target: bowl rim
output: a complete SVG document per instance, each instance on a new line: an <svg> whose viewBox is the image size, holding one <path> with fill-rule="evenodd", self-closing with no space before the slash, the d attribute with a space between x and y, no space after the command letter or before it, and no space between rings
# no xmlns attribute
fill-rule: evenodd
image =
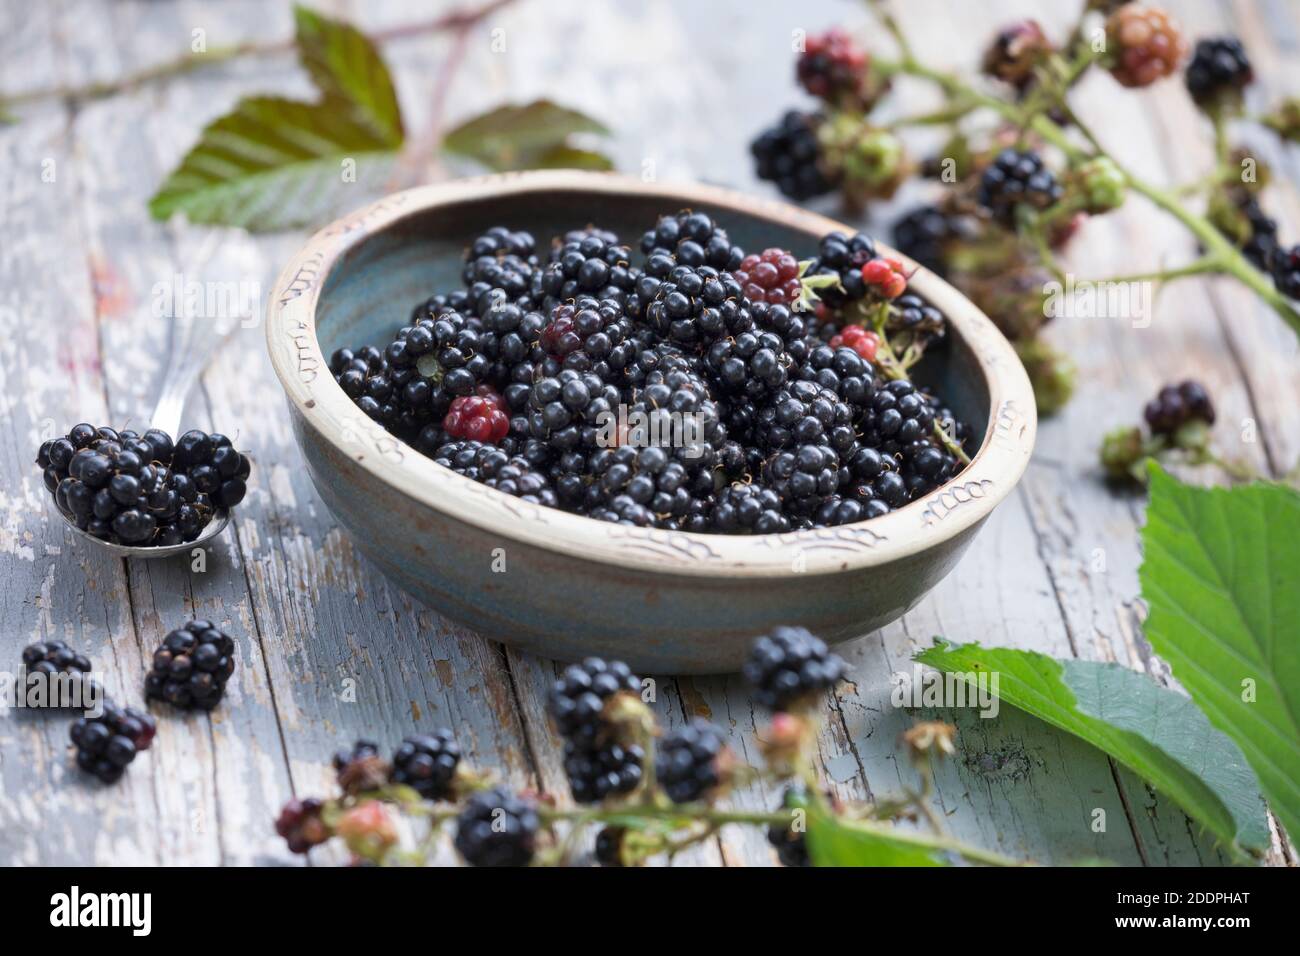
<svg viewBox="0 0 1300 956"><path fill-rule="evenodd" d="M366 417L334 381L316 334L316 309L330 274L344 254L378 232L437 206L542 191L624 194L663 198L666 210L703 204L769 220L819 236L836 229L852 235L853 227L785 203L711 185L646 181L616 174L578 171L529 171L441 182L388 195L320 229L284 267L270 292L266 324L267 346L274 369L296 414L338 452L347 455L372 478L424 506L505 539L586 560L640 570L692 577L819 575L882 565L943 544L982 521L1011 491L1024 472L1033 448L1037 423L1032 387L1017 354L999 330L973 303L937 275L882 243L876 246L916 270L909 288L940 309L975 357L989 395L988 426L970 465L952 480L918 500L885 515L859 523L770 535L729 535L630 527L525 502L441 467Z"/></svg>

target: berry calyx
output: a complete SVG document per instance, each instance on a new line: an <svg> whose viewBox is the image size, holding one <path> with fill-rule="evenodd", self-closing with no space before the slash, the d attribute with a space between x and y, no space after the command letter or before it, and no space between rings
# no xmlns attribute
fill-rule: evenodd
<svg viewBox="0 0 1300 956"><path fill-rule="evenodd" d="M510 428L510 419L505 407L505 402L501 395L485 384L477 389L475 394L454 399L443 421L443 430L451 437L487 443L498 443L508 435Z"/></svg>
<svg viewBox="0 0 1300 956"><path fill-rule="evenodd" d="M866 361L871 362L875 360L880 343L880 338L875 332L858 325L846 325L839 332L832 336L828 344L833 350L843 347L851 349Z"/></svg>
<svg viewBox="0 0 1300 956"><path fill-rule="evenodd" d="M885 299L893 299L903 294L907 287L908 276L902 263L893 258L877 258L869 261L862 266L861 272L864 283L873 288Z"/></svg>
<svg viewBox="0 0 1300 956"><path fill-rule="evenodd" d="M769 248L760 253L747 255L737 270L731 274L740 284L743 295L752 302L766 302L771 304L792 305L800 299L802 288L800 281L799 262L793 254L786 250L778 248Z"/></svg>

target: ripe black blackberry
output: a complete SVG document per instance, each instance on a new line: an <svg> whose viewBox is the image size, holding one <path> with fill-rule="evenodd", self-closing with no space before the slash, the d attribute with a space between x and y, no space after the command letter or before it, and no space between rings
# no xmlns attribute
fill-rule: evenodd
<svg viewBox="0 0 1300 956"><path fill-rule="evenodd" d="M412 313L408 324L413 325L425 318L434 318L448 312L455 312L469 315L475 304L471 301L469 291L465 289L455 289L448 292L438 293L416 306Z"/></svg>
<svg viewBox="0 0 1300 956"><path fill-rule="evenodd" d="M1296 245L1287 250L1278 250L1274 256L1272 266L1272 276L1278 291L1290 298L1300 300L1300 245Z"/></svg>
<svg viewBox="0 0 1300 956"><path fill-rule="evenodd" d="M545 443L557 453L595 450L603 427L616 412L622 398L618 388L595 373L564 369L553 375L542 375L534 381L529 397L527 419L530 436Z"/></svg>
<svg viewBox="0 0 1300 956"><path fill-rule="evenodd" d="M154 654L151 671L145 677L145 696L151 699L163 700L177 707L211 710L220 702L226 685L235 668L234 640L206 620L195 620L169 633Z"/></svg>
<svg viewBox="0 0 1300 956"><path fill-rule="evenodd" d="M200 430L190 430L177 440L173 457L173 469L184 472L198 494L208 496L215 507L221 509L233 508L242 501L246 493L246 482L251 472L251 464L248 457L237 451L228 437L219 433L205 433Z"/></svg>
<svg viewBox="0 0 1300 956"><path fill-rule="evenodd" d="M935 411L924 394L918 391L913 383L907 380L897 380L889 382L877 391L869 407L859 422L859 431L862 443L889 455L899 455L906 446L932 436L935 417Z"/></svg>
<svg viewBox="0 0 1300 956"><path fill-rule="evenodd" d="M621 244L619 237L615 232L601 228L593 224L589 224L581 228L567 231L563 236L553 240L548 257L548 262L555 262L559 260L564 251L570 244L579 243L590 237L595 237L608 246Z"/></svg>
<svg viewBox="0 0 1300 956"><path fill-rule="evenodd" d="M792 521L811 516L837 491L841 482L841 461L835 450L825 443L799 444L775 453L763 463L762 479L779 497Z"/></svg>
<svg viewBox="0 0 1300 956"><path fill-rule="evenodd" d="M772 332L747 332L715 341L705 354L711 380L727 393L743 395L757 401L764 399L784 386L789 379L791 360L780 336Z"/></svg>
<svg viewBox="0 0 1300 956"><path fill-rule="evenodd" d="M91 663L87 657L75 651L60 639L35 643L24 648L21 655L27 674L37 673L49 676L62 675L87 674L91 669Z"/></svg>
<svg viewBox="0 0 1300 956"><path fill-rule="evenodd" d="M594 856L597 863L605 867L622 867L624 863L622 852L625 838L627 831L624 827L608 826L600 830L596 837L594 845Z"/></svg>
<svg viewBox="0 0 1300 956"><path fill-rule="evenodd" d="M658 252L672 256L676 264L696 268L707 266L722 273L737 269L744 257L743 250L730 242L727 232L704 213L684 210L676 215L660 217L655 227L644 234L640 247L648 262Z"/></svg>
<svg viewBox="0 0 1300 956"><path fill-rule="evenodd" d="M877 517L909 502L910 496L906 482L898 472L895 459L871 447L859 445L844 457L849 476L848 481L841 490L844 499L849 499L859 502L862 507L864 518ZM827 517L848 516L849 510L828 510Z"/></svg>
<svg viewBox="0 0 1300 956"><path fill-rule="evenodd" d="M886 323L886 330L890 335L909 336L911 341L932 342L944 338L946 331L946 321L942 312L910 292L899 297L891 302ZM910 339L899 338L900 350Z"/></svg>
<svg viewBox="0 0 1300 956"><path fill-rule="evenodd" d="M757 434L761 447L774 451L809 445L827 445L838 452L848 451L855 439L853 409L837 395L834 389L818 382L801 379L790 383L774 395L769 403L758 411Z"/></svg>
<svg viewBox="0 0 1300 956"><path fill-rule="evenodd" d="M750 533L763 534L784 533L791 530L790 520L784 513L781 498L776 492L760 483L736 482L724 488L718 493L710 515L710 530L725 533Z"/></svg>
<svg viewBox="0 0 1300 956"><path fill-rule="evenodd" d="M545 374L555 374L561 367L594 374L607 381L616 377L636 355L637 348L632 336L633 328L621 305L613 300L599 300L583 294L578 298L559 305L552 311L550 320L541 331L539 341L542 351L556 361L554 369L549 362L544 367Z"/></svg>
<svg viewBox="0 0 1300 956"><path fill-rule="evenodd" d="M1215 420L1215 412L1207 390L1197 381L1187 380L1178 384L1164 386L1144 408L1144 417L1151 431L1156 434L1172 435L1191 421L1199 421L1211 426Z"/></svg>
<svg viewBox="0 0 1300 956"><path fill-rule="evenodd" d="M512 254L479 256L466 262L462 271L462 278L466 286L466 297L471 315L481 317L493 308L512 303L528 308L534 305L532 293L537 282L538 266L534 257L525 258Z"/></svg>
<svg viewBox="0 0 1300 956"><path fill-rule="evenodd" d="M755 172L760 179L774 183L781 193L792 199L803 201L830 193L836 188L839 176L829 174L823 160L818 131L825 119L820 115L792 111L788 112L773 126L763 131L752 141L750 149L755 161Z"/></svg>
<svg viewBox="0 0 1300 956"><path fill-rule="evenodd" d="M814 384L838 397L839 401L848 406L854 421L858 419L875 398L877 391L874 367L853 349L845 346L835 347L821 343L810 346L797 371L797 377L801 382ZM843 434L835 444L842 451L846 445Z"/></svg>
<svg viewBox="0 0 1300 956"><path fill-rule="evenodd" d="M430 420L441 421L455 397L471 395L487 378L492 368L492 359L484 352L481 326L460 313L448 312L435 317L422 318L412 325L400 328L383 353L389 367L392 400L401 410L398 427L414 432Z"/></svg>
<svg viewBox="0 0 1300 956"><path fill-rule="evenodd" d="M479 344L492 363L486 377L499 386L509 408L516 413L525 410L537 367L546 359L540 344L542 332L550 322L548 316L539 311L525 310L515 303L508 303L487 312L483 318L483 333Z"/></svg>
<svg viewBox="0 0 1300 956"><path fill-rule="evenodd" d="M461 755L461 750L451 731L444 728L429 734L407 736L393 754L391 777L393 782L410 786L427 800L445 800L453 796L453 785Z"/></svg>
<svg viewBox="0 0 1300 956"><path fill-rule="evenodd" d="M796 830L793 825L795 816L791 812L791 822L783 825L771 824L768 830L768 841L775 849L779 862L786 867L806 867L811 865L804 830ZM793 789L787 789L777 810L792 810L797 806L796 793Z"/></svg>
<svg viewBox="0 0 1300 956"><path fill-rule="evenodd" d="M753 687L759 703L774 710L785 710L833 687L842 680L846 670L845 662L830 650L824 642L802 627L777 627L771 634L760 637L753 643L750 654L743 668L743 675Z"/></svg>
<svg viewBox="0 0 1300 956"><path fill-rule="evenodd" d="M819 298L831 309L839 308L849 302L864 299L868 290L861 273L862 266L877 257L873 239L859 232L851 237L835 230L820 239L818 255L806 271L805 276L835 274L840 280L839 287L827 287L818 290Z"/></svg>
<svg viewBox="0 0 1300 956"><path fill-rule="evenodd" d="M994 219L1009 228L1015 228L1017 207L1024 205L1041 211L1055 204L1063 194L1063 189L1037 153L1031 150L1019 150L1008 148L1001 151L984 171L981 177L977 198L978 204L987 209Z"/></svg>
<svg viewBox="0 0 1300 956"><path fill-rule="evenodd" d="M466 862L473 866L492 867L525 866L532 860L541 823L534 803L501 788L476 792L469 798L458 818L454 845Z"/></svg>
<svg viewBox="0 0 1300 956"><path fill-rule="evenodd" d="M640 447L624 446L600 449L591 456L588 472L593 477L585 498L585 508L594 514L612 510L617 519L611 515L607 519L646 525L660 519L684 517L690 509L689 474L682 464L673 460L668 451L658 446ZM619 500L615 504L617 498L626 498L639 509Z"/></svg>
<svg viewBox="0 0 1300 956"><path fill-rule="evenodd" d="M548 710L560 734L566 739L588 749L609 742L610 729L601 714L608 699L621 691L638 695L642 691L640 681L622 661L609 661L596 657L588 657L580 663L568 666L552 688L548 702Z"/></svg>
<svg viewBox="0 0 1300 956"><path fill-rule="evenodd" d="M76 763L82 770L92 774L104 783L112 783L118 780L138 753L149 748L156 732L156 724L150 716L132 708L124 708L112 703L104 703L100 717L82 717L71 726L70 737L76 748Z"/></svg>
<svg viewBox="0 0 1300 956"><path fill-rule="evenodd" d="M530 503L556 507L558 499L549 479L543 472L534 469L526 458L518 455L513 456L497 446L466 439L444 443L431 456L435 462L462 475Z"/></svg>
<svg viewBox="0 0 1300 956"><path fill-rule="evenodd" d="M747 300L743 297L740 285L730 272L721 272L710 266L678 265L660 282L653 299L645 304L645 322L664 340L688 347L701 347L724 336L733 336L752 329L753 321Z"/></svg>
<svg viewBox="0 0 1300 956"><path fill-rule="evenodd" d="M643 774L644 750L638 745L624 746L614 743L592 748L569 741L564 746L564 768L573 799L580 804L598 803L611 797L629 793L640 784Z"/></svg>
<svg viewBox="0 0 1300 956"><path fill-rule="evenodd" d="M1240 39L1232 36L1199 39L1185 71L1185 82L1190 95L1199 104L1206 104L1225 96L1239 96L1241 91L1253 80L1253 69Z"/></svg>
<svg viewBox="0 0 1300 956"><path fill-rule="evenodd" d="M725 772L721 759L726 748L725 736L719 726L698 717L668 733L659 744L656 766L659 781L669 799L678 804L711 799L724 782Z"/></svg>
<svg viewBox="0 0 1300 956"><path fill-rule="evenodd" d="M1277 222L1265 213L1256 196L1246 192L1237 205L1247 224L1248 234L1242 246L1242 252L1252 264L1263 271L1271 272L1279 252L1279 243Z"/></svg>
<svg viewBox="0 0 1300 956"><path fill-rule="evenodd" d="M485 256L493 257L511 255L526 259L535 254L536 246L533 236L525 231L513 231L504 226L494 226L475 238L465 252L465 260L469 262Z"/></svg>
<svg viewBox="0 0 1300 956"><path fill-rule="evenodd" d="M639 384L631 385L627 411L628 433L620 438L620 443L644 447L654 445L668 448L671 458L679 463L693 479L712 471L718 464L720 449L728 437L721 420L722 411L714 400L705 376L697 370L700 361L655 350L650 355L643 351L635 362L630 377ZM707 490L702 487L693 487L693 493ZM646 372L647 363L655 367Z"/></svg>
<svg viewBox="0 0 1300 956"><path fill-rule="evenodd" d="M552 252L552 260L539 275L538 286L549 307L584 295L621 304L633 293L639 272L631 264L630 248L608 239L598 232L591 232L567 241Z"/></svg>
<svg viewBox="0 0 1300 956"><path fill-rule="evenodd" d="M946 275L946 259L948 243L960 236L960 232L953 218L935 205L923 205L912 210L894 223L893 228L894 245L900 252L940 275Z"/></svg>

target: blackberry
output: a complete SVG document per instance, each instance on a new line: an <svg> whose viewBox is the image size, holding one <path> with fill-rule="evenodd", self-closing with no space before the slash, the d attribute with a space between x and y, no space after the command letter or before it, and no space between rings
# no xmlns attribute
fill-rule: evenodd
<svg viewBox="0 0 1300 956"><path fill-rule="evenodd" d="M637 745L622 746L614 743L592 748L582 746L571 741L565 743L564 766L569 786L575 802L582 804L598 803L610 797L630 793L640 784L643 774L644 751Z"/></svg>
<svg viewBox="0 0 1300 956"><path fill-rule="evenodd" d="M837 230L823 237L819 242L818 255L806 271L805 275L835 274L840 279L840 286L819 289L819 297L829 308L838 308L849 302L861 300L866 296L868 290L861 273L862 266L876 257L876 249L872 239L861 232L849 237Z"/></svg>
<svg viewBox="0 0 1300 956"><path fill-rule="evenodd" d="M529 396L527 422L530 436L545 443L558 453L580 450L593 450L597 447L601 431L616 413L622 397L617 387L605 381L597 373L563 369L555 375L543 375L535 380Z"/></svg>
<svg viewBox="0 0 1300 956"><path fill-rule="evenodd" d="M690 347L702 345L728 335L736 335L752 328L753 321L739 284L730 272L721 272L710 266L677 265L659 285L652 300L645 305L645 321L663 340Z"/></svg>
<svg viewBox="0 0 1300 956"><path fill-rule="evenodd" d="M1055 204L1063 194L1063 189L1037 153L1031 150L1019 150L1008 148L1001 151L984 171L981 177L977 200L980 205L989 211L995 220L1010 228L1014 228L1016 223L1016 211L1022 204L1041 211Z"/></svg>
<svg viewBox="0 0 1300 956"><path fill-rule="evenodd" d="M738 268L744 257L743 250L730 242L727 232L704 213L685 210L676 215L660 217L655 227L644 234L640 248L649 261L657 252L669 254L677 264L693 268L708 266L717 271L727 272Z"/></svg>
<svg viewBox="0 0 1300 956"><path fill-rule="evenodd" d="M1145 87L1173 73L1186 52L1186 44L1177 25L1165 11L1155 8L1125 5L1114 11L1106 21L1108 49L1114 51L1111 73L1121 85L1132 88Z"/></svg>
<svg viewBox="0 0 1300 956"><path fill-rule="evenodd" d="M759 703L774 710L786 710L814 695L832 689L844 676L846 669L844 661L830 650L824 642L802 627L778 627L769 635L760 637L753 643L749 657L743 667L743 674L755 690L755 697Z"/></svg>
<svg viewBox="0 0 1300 956"><path fill-rule="evenodd" d="M552 306L582 296L624 304L634 290L639 273L630 263L631 255L629 248L599 231L582 233L553 250L551 261L540 274L539 286L547 305Z"/></svg>
<svg viewBox="0 0 1300 956"><path fill-rule="evenodd" d="M901 455L900 475L907 489L909 500L915 500L947 481L960 470L959 462L951 453L929 440L914 442L904 448Z"/></svg>
<svg viewBox="0 0 1300 956"><path fill-rule="evenodd" d="M776 125L760 133L752 142L750 148L755 161L755 171L759 179L772 182L783 195L799 202L830 193L836 188L839 177L830 173L823 160L818 131L825 120L821 115L788 111Z"/></svg>
<svg viewBox="0 0 1300 956"><path fill-rule="evenodd" d="M818 344L812 347L798 370L798 379L802 382L815 384L823 391L815 393L810 392L803 386L793 390L797 397L809 402L818 395L830 402L833 396L849 408L851 419L855 422L871 404L877 393L874 367L854 348L842 344L838 346ZM841 451L846 450L850 437L840 428L833 443ZM843 410L836 407L835 425L843 425ZM776 417L789 417L792 411L787 409L785 414Z"/></svg>
<svg viewBox="0 0 1300 956"><path fill-rule="evenodd" d="M506 255L512 255L525 259L535 254L535 241L531 234L524 231L512 231L503 226L494 226L475 238L465 252L465 261L470 262L486 256L494 257Z"/></svg>
<svg viewBox="0 0 1300 956"><path fill-rule="evenodd" d="M621 827L609 826L600 830L596 837L594 845L594 857L599 865L607 867L624 867L623 850L623 845L627 830Z"/></svg>
<svg viewBox="0 0 1300 956"><path fill-rule="evenodd" d="M607 246L615 246L621 244L618 236L615 232L601 228L593 224L589 224L584 227L566 232L559 240L553 240L548 262L557 262L569 244L580 243L591 236L600 240Z"/></svg>
<svg viewBox="0 0 1300 956"><path fill-rule="evenodd" d="M713 398L704 376L696 372L691 360L667 351L654 350L652 354L640 353L631 377L640 383L632 386L627 418L631 428L626 436L621 437L620 443L643 447L671 443L671 456L693 476L711 470L717 463L718 449L727 437L721 422L721 412Z"/></svg>
<svg viewBox="0 0 1300 956"><path fill-rule="evenodd" d="M470 797L457 819L457 830L454 841L457 851L471 866L498 867L527 865L533 858L541 822L534 804L501 788L477 792Z"/></svg>
<svg viewBox="0 0 1300 956"><path fill-rule="evenodd" d="M1300 245L1296 245L1287 250L1278 250L1274 256L1272 266L1272 276L1278 291L1290 298L1300 300Z"/></svg>
<svg viewBox="0 0 1300 956"><path fill-rule="evenodd" d="M829 103L848 108L863 106L863 94L867 84L867 55L851 36L839 28L833 28L822 34L808 37L803 51L797 60L796 75L798 82L812 95Z"/></svg>
<svg viewBox="0 0 1300 956"><path fill-rule="evenodd" d="M35 643L24 648L21 656L24 666L23 686L31 693L39 694L43 691L44 706L53 708L89 706L92 697L99 688L90 676L91 664L88 658L74 650L60 639ZM41 675L37 682L38 686L32 686L32 675Z"/></svg>
<svg viewBox="0 0 1300 956"><path fill-rule="evenodd" d="M349 398L371 419L394 431L401 431L404 408L400 394L402 384L414 375L414 369L405 369L401 383L380 350L372 346L357 349L341 348L332 353L329 365L335 381ZM416 423L408 414L406 425L407 429Z"/></svg>
<svg viewBox="0 0 1300 956"><path fill-rule="evenodd" d="M635 357L637 349L632 337L632 324L619 304L612 300L601 301L585 295L577 299L560 305L553 310L550 322L541 331L539 341L541 348L547 355L559 360L560 367L585 372L593 372L607 381L620 372Z"/></svg>
<svg viewBox="0 0 1300 956"><path fill-rule="evenodd" d="M802 445L826 444L838 451L847 451L854 443L853 411L832 388L814 381L799 380L791 383L774 395L770 403L759 411L757 424L760 444L768 450L780 450ZM864 364L856 354L846 349L842 351L846 360L850 355L857 369Z"/></svg>
<svg viewBox="0 0 1300 956"><path fill-rule="evenodd" d="M550 321L542 312L525 310L516 304L509 303L488 312L483 319L483 332L480 343L484 353L490 357L492 364L487 376L499 386L501 393L510 411L519 412L526 408L536 370L545 357L540 344L541 333Z"/></svg>
<svg viewBox="0 0 1300 956"><path fill-rule="evenodd" d="M829 445L806 443L776 453L763 464L762 479L779 497L792 519L810 517L838 489L841 481L839 456Z"/></svg>
<svg viewBox="0 0 1300 956"><path fill-rule="evenodd" d="M710 515L710 530L726 533L737 533L750 532L760 534L784 533L791 530L790 520L784 513L781 498L775 491L760 483L747 483L737 482L728 486L718 493Z"/></svg>
<svg viewBox="0 0 1300 956"><path fill-rule="evenodd" d="M431 419L440 421L447 413L453 398L472 395L486 379L492 367L491 359L483 350L484 332L460 313L447 312L435 317L427 317L400 329L385 350L383 356L389 367L389 382L394 403L401 409L398 426L414 432Z"/></svg>
<svg viewBox="0 0 1300 956"><path fill-rule="evenodd" d="M839 508L840 500L854 500L861 504L864 518L877 517L908 503L910 497L906 481L897 471L894 459L871 447L859 446L848 455L845 462L849 475L848 483L843 489L843 498L832 498L834 505L823 504L827 518L849 517L853 510Z"/></svg>
<svg viewBox="0 0 1300 956"><path fill-rule="evenodd" d="M354 795L378 789L386 783L390 772L390 765L380 755L378 745L372 741L356 740L350 750L339 750L334 756L332 762L339 785L345 794Z"/></svg>
<svg viewBox="0 0 1300 956"><path fill-rule="evenodd" d="M332 834L322 819L323 802L315 797L302 800L294 799L285 804L275 822L275 830L285 840L290 853L305 854L313 847L326 842Z"/></svg>
<svg viewBox="0 0 1300 956"><path fill-rule="evenodd" d="M443 728L432 733L406 737L394 753L392 761L391 781L412 787L426 800L446 800L453 796L455 778L461 755L461 750L451 730Z"/></svg>
<svg viewBox="0 0 1300 956"><path fill-rule="evenodd" d="M768 830L768 841L775 849L779 862L786 867L807 867L811 864L804 832L795 830L792 825L793 819L792 813L792 823L785 825L771 824ZM797 804L796 791L787 788L777 811L793 809Z"/></svg>
<svg viewBox="0 0 1300 956"><path fill-rule="evenodd" d="M843 497L839 495L833 495L822 502L815 514L815 524L819 526L834 526L855 523L875 516L868 505L868 501L855 497Z"/></svg>
<svg viewBox="0 0 1300 956"><path fill-rule="evenodd" d="M1277 222L1265 213L1256 197L1248 194L1239 202L1238 207L1247 225L1248 235L1242 246L1242 252L1252 264L1263 271L1271 272L1279 252L1279 246Z"/></svg>
<svg viewBox="0 0 1300 956"><path fill-rule="evenodd" d="M211 710L220 702L226 685L235 668L234 641L207 620L195 620L167 634L161 645L154 653L151 671L145 677L146 698L162 700L179 707Z"/></svg>
<svg viewBox="0 0 1300 956"><path fill-rule="evenodd" d="M517 304L527 308L535 304L531 294L536 281L536 260L526 260L514 255L483 256L466 263L462 272L462 277L466 285L466 296L469 313L480 318L493 308L506 304Z"/></svg>
<svg viewBox="0 0 1300 956"><path fill-rule="evenodd" d="M455 312L468 315L474 304L470 298L470 293L465 289L455 289L449 292L435 294L415 308L412 313L409 324L413 325L425 318L434 318L448 312Z"/></svg>
<svg viewBox="0 0 1300 956"><path fill-rule="evenodd" d="M1199 421L1211 426L1215 420L1215 412L1207 391L1200 383L1193 380L1187 380L1179 384L1164 386L1144 408L1144 417L1153 434L1172 435L1191 421Z"/></svg>
<svg viewBox="0 0 1300 956"><path fill-rule="evenodd" d="M926 303L916 295L908 293L900 296L891 303L886 322L886 331L891 334L908 334L913 340L928 341L943 338L946 331L946 321L942 312Z"/></svg>
<svg viewBox="0 0 1300 956"><path fill-rule="evenodd" d="M670 800L679 804L711 799L724 782L725 771L720 764L726 745L724 734L718 726L698 716L685 725L670 732L660 742L656 765L659 781Z"/></svg>
<svg viewBox="0 0 1300 956"><path fill-rule="evenodd" d="M228 437L218 433L205 433L200 430L190 430L177 439L173 460L173 469L184 471L198 494L209 496L213 505L220 509L231 509L242 501L246 493L246 483L251 471L251 464L248 458L236 450Z"/></svg>
<svg viewBox="0 0 1300 956"><path fill-rule="evenodd" d="M560 734L567 740L589 749L605 743L611 735L601 713L608 699L620 692L640 695L641 682L622 661L606 661L597 657L588 657L580 663L568 666L552 688L548 703L549 712Z"/></svg>
<svg viewBox="0 0 1300 956"><path fill-rule="evenodd" d="M1033 83L1035 70L1054 49L1037 21L1029 19L1012 24L999 32L983 56L982 67L984 73L1009 84L1019 91L1024 91Z"/></svg>
<svg viewBox="0 0 1300 956"><path fill-rule="evenodd" d="M100 717L81 717L71 727L70 738L76 749L76 763L82 770L92 774L104 783L116 782L138 753L149 748L156 733L156 724L150 716L132 708L124 708L112 703L104 703Z"/></svg>
<svg viewBox="0 0 1300 956"><path fill-rule="evenodd" d="M862 443L889 455L899 454L904 447L932 436L935 412L924 394L920 393L912 382L905 380L890 381L876 392L859 425Z"/></svg>
<svg viewBox="0 0 1300 956"><path fill-rule="evenodd" d="M755 400L762 400L784 386L788 380L791 360L782 340L775 333L746 331L732 337L717 340L709 348L705 356L711 379L728 393L744 395Z"/></svg>
<svg viewBox="0 0 1300 956"><path fill-rule="evenodd" d="M21 655L27 674L38 673L50 677L60 674L69 675L88 674L92 668L88 658L72 649L64 642L59 640L34 643L24 648Z"/></svg>
<svg viewBox="0 0 1300 956"><path fill-rule="evenodd" d="M936 206L926 205L915 208L894 223L893 228L894 245L902 253L939 275L945 275L947 270L946 260L948 244L961 236L952 217Z"/></svg>
<svg viewBox="0 0 1300 956"><path fill-rule="evenodd" d="M1253 69L1240 39L1231 36L1198 40L1192 57L1185 70L1186 87L1195 102L1204 105L1226 97L1239 97L1241 91L1253 81Z"/></svg>
<svg viewBox="0 0 1300 956"><path fill-rule="evenodd" d="M605 510L613 511L605 519L649 525L658 518L683 517L690 508L689 474L665 449L657 446L639 447L625 445L617 448L601 449L593 454L589 469L593 479L586 496L586 509L595 516L605 516ZM629 500L616 502L621 497Z"/></svg>
<svg viewBox="0 0 1300 956"><path fill-rule="evenodd" d="M521 456L512 456L498 447L473 440L465 440L444 443L432 455L435 462L457 473L530 503L557 507L556 493L547 477L533 468L527 459Z"/></svg>

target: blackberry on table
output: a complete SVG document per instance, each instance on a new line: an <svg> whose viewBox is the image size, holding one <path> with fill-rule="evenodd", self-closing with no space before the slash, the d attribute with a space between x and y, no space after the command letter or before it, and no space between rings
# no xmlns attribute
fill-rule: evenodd
<svg viewBox="0 0 1300 956"><path fill-rule="evenodd" d="M718 761L726 747L725 737L719 726L699 717L670 732L660 741L656 766L659 781L669 799L678 804L709 799L723 783L723 770Z"/></svg>
<svg viewBox="0 0 1300 956"><path fill-rule="evenodd" d="M1191 421L1199 421L1211 426L1215 420L1215 412L1207 390L1197 381L1187 380L1180 383L1163 387L1144 409L1144 418L1153 433L1171 435Z"/></svg>
<svg viewBox="0 0 1300 956"><path fill-rule="evenodd" d="M1185 70L1185 82L1191 96L1198 104L1206 104L1227 95L1238 95L1253 79L1253 70L1243 45L1237 37L1225 36L1199 40L1196 45L1192 57Z"/></svg>
<svg viewBox="0 0 1300 956"><path fill-rule="evenodd" d="M63 640L53 640L35 643L24 648L21 657L27 673L39 673L47 676L85 674L91 671L90 659L70 648Z"/></svg>
<svg viewBox="0 0 1300 956"><path fill-rule="evenodd" d="M1063 195L1063 188L1038 154L1031 150L1019 150L1008 148L1000 152L984 171L981 177L977 200L999 222L1008 227L1015 227L1016 209L1023 205L1042 210L1054 205Z"/></svg>
<svg viewBox="0 0 1300 956"><path fill-rule="evenodd" d="M470 797L458 818L454 846L466 862L473 866L490 867L525 866L533 859L541 822L535 806L530 800L517 796L502 788L495 788L476 793Z"/></svg>
<svg viewBox="0 0 1300 956"><path fill-rule="evenodd" d="M211 710L221 701L226 684L235 670L234 640L206 620L195 620L167 634L161 645L154 653L151 670L145 677L145 697L164 701L178 707Z"/></svg>
<svg viewBox="0 0 1300 956"><path fill-rule="evenodd" d="M743 250L730 242L728 234L705 213L685 210L676 215L660 217L654 229L647 231L641 240L641 249L648 262L657 252L669 254L676 264L696 268L707 266L717 271L728 272L738 268L744 257Z"/></svg>
<svg viewBox="0 0 1300 956"><path fill-rule="evenodd" d="M407 736L393 754L391 776L393 782L410 786L427 800L443 800L451 798L457 769L461 756L461 750L452 732L444 728L429 734Z"/></svg>
<svg viewBox="0 0 1300 956"><path fill-rule="evenodd" d="M640 695L641 682L622 661L609 661L596 657L588 657L580 663L568 666L552 688L548 702L548 710L559 732L565 739L589 748L605 742L609 729L601 715L607 700L621 691Z"/></svg>
<svg viewBox="0 0 1300 956"><path fill-rule="evenodd" d="M755 161L757 178L774 183L782 194L794 200L802 201L828 194L837 187L838 176L831 175L825 170L817 131L825 120L821 115L789 111L775 125L759 134L752 142L750 148Z"/></svg>
<svg viewBox="0 0 1300 956"><path fill-rule="evenodd" d="M100 717L81 717L70 728L70 738L76 749L76 761L79 768L93 775L104 783L115 783L138 753L149 748L156 733L156 724L149 715L132 708L124 708L112 703L104 703Z"/></svg>
<svg viewBox="0 0 1300 956"><path fill-rule="evenodd" d="M573 798L579 804L597 803L612 797L629 793L639 785L643 776L644 752L640 746L612 743L594 747L588 747L570 741L565 744L563 765Z"/></svg>
<svg viewBox="0 0 1300 956"><path fill-rule="evenodd" d="M802 627L777 627L771 634L760 637L753 643L749 657L743 667L743 674L754 689L758 703L775 710L785 710L816 694L830 690L843 679L846 669L844 661L830 650L824 642Z"/></svg>

